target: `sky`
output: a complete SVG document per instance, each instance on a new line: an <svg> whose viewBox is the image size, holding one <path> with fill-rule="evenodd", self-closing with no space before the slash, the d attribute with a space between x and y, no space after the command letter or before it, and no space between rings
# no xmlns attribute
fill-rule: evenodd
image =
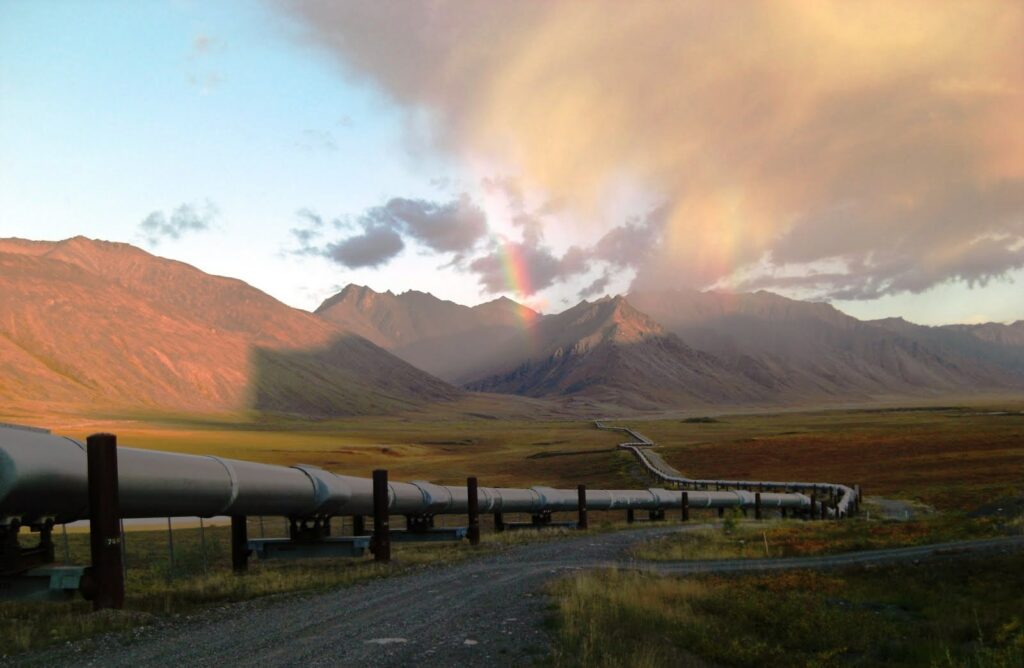
<svg viewBox="0 0 1024 668"><path fill-rule="evenodd" d="M310 310L349 282L397 292L414 289L470 305L505 295L552 313L580 300L639 289L772 290L795 298L825 300L860 318L899 316L925 324L1024 319L1024 111L1024 7L1005 2L692 2L342 3L312 0L267 0L250 2L11 0L0 5L0 235L55 240L78 235L127 242L213 273L241 278L293 306Z"/></svg>

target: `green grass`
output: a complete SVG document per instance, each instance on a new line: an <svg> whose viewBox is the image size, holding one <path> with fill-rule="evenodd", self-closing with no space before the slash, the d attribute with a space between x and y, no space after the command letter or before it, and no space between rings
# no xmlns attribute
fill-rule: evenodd
<svg viewBox="0 0 1024 668"><path fill-rule="evenodd" d="M968 666L1008 668L1024 665L1024 555L819 573L806 571L753 576L672 578L617 571L582 574L554 584L556 640L553 662L556 666L686 666L688 656L723 666Z"/></svg>
<svg viewBox="0 0 1024 668"><path fill-rule="evenodd" d="M729 526L718 526L652 539L637 546L631 551L634 558L652 560L688 560L809 556L920 545L976 538L984 538L1021 533L1024 517L1008 518L991 517L969 518L960 513L930 516L909 521L850 519L840 522L810 522L795 520L766 523L743 523L730 530Z"/></svg>

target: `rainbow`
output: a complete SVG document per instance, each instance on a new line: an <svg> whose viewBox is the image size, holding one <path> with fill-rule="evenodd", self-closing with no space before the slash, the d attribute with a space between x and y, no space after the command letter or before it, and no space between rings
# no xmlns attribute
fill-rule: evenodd
<svg viewBox="0 0 1024 668"><path fill-rule="evenodd" d="M517 298L521 300L533 293L527 267L518 244L505 242L498 249L501 260L507 289L515 293Z"/></svg>
<svg viewBox="0 0 1024 668"><path fill-rule="evenodd" d="M534 292L530 279L529 271L521 250L521 245L511 242L505 241L498 246L498 254L501 261L506 287L513 295L517 302L523 304ZM517 310L525 337L528 354L532 356L538 353L539 345L535 326L537 320L533 310L524 307Z"/></svg>

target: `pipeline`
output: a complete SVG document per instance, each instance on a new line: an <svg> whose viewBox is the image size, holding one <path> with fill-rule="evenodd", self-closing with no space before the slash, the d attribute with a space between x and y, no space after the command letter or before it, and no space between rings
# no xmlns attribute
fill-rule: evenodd
<svg viewBox="0 0 1024 668"><path fill-rule="evenodd" d="M618 447L633 453L651 476L662 481L676 485L681 489L694 490L714 488L744 488L758 490L781 490L784 494L800 489L812 494L821 493L825 496L835 496L836 500L834 507L825 506L824 512L828 518L840 519L849 515L859 501L856 490L848 486L837 483L758 481L716 479L697 479L687 478L670 466L656 453L649 451L657 445L651 440L631 428L607 426L602 420L594 420L597 429L627 433L633 440L620 443ZM762 505L771 505L767 498L775 498L762 493Z"/></svg>
<svg viewBox="0 0 1024 668"><path fill-rule="evenodd" d="M225 458L118 447L120 513L123 518L242 516L274 515L300 519L373 513L373 484L371 479L338 474L310 465L278 466ZM88 518L88 479L84 444L43 431L0 426L0 527L53 525ZM637 440L628 444L656 477L675 484L693 487L686 500L691 508L754 508L758 501L755 492L739 489L725 490L695 489L700 483L759 486L783 491L759 493L761 506L806 511L812 500L796 488L825 489L823 484L799 483L743 483L736 481L696 481L664 473L652 465L638 448L654 444L627 429L598 425L602 428L625 430ZM578 490L536 486L528 488L478 487L480 513L544 513L578 510ZM420 515L465 514L468 508L468 488L414 481L388 483L388 511L392 514ZM676 490L654 488L634 490L587 490L587 507L591 510L661 510L683 507L682 495ZM849 498L844 497L840 511L844 512Z"/></svg>

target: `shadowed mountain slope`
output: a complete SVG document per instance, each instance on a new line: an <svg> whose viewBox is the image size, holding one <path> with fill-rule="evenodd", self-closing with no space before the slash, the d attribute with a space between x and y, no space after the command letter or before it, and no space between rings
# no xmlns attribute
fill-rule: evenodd
<svg viewBox="0 0 1024 668"><path fill-rule="evenodd" d="M906 327L880 321L864 322L840 312L829 304L797 301L766 292L739 294L688 291L638 292L628 296L632 303L695 347L726 359L744 356L757 360L785 382L796 396L811 398L946 394L1022 387L1022 377L1003 367L989 345L976 337L941 328L927 328L903 322Z"/></svg>
<svg viewBox="0 0 1024 668"><path fill-rule="evenodd" d="M346 415L382 412L458 397L458 390L408 364L370 342L301 310L293 309L239 280L208 275L186 264L157 257L132 246L77 237L59 242L34 242L15 239L0 240L0 372L0 399L43 407L65 405L215 412L250 408L313 415Z"/></svg>
<svg viewBox="0 0 1024 668"><path fill-rule="evenodd" d="M324 302L314 313L325 319L361 335L421 369L451 382L460 383L473 375L479 368L492 364L495 353L509 346L525 347L530 325L540 316L530 309L505 297L473 307L469 307L439 299L428 293L410 291L397 295L390 292L378 293L367 287L350 285Z"/></svg>
<svg viewBox="0 0 1024 668"><path fill-rule="evenodd" d="M621 296L580 304L562 313L545 317L536 323L532 333L533 352L513 364L482 372L480 378L466 385L471 389L539 396L582 395L602 401L637 408L648 408L679 405L755 402L770 398L772 378L757 379L759 369L728 365L711 355L693 349L649 317L635 309ZM503 355L513 359L515 350Z"/></svg>

